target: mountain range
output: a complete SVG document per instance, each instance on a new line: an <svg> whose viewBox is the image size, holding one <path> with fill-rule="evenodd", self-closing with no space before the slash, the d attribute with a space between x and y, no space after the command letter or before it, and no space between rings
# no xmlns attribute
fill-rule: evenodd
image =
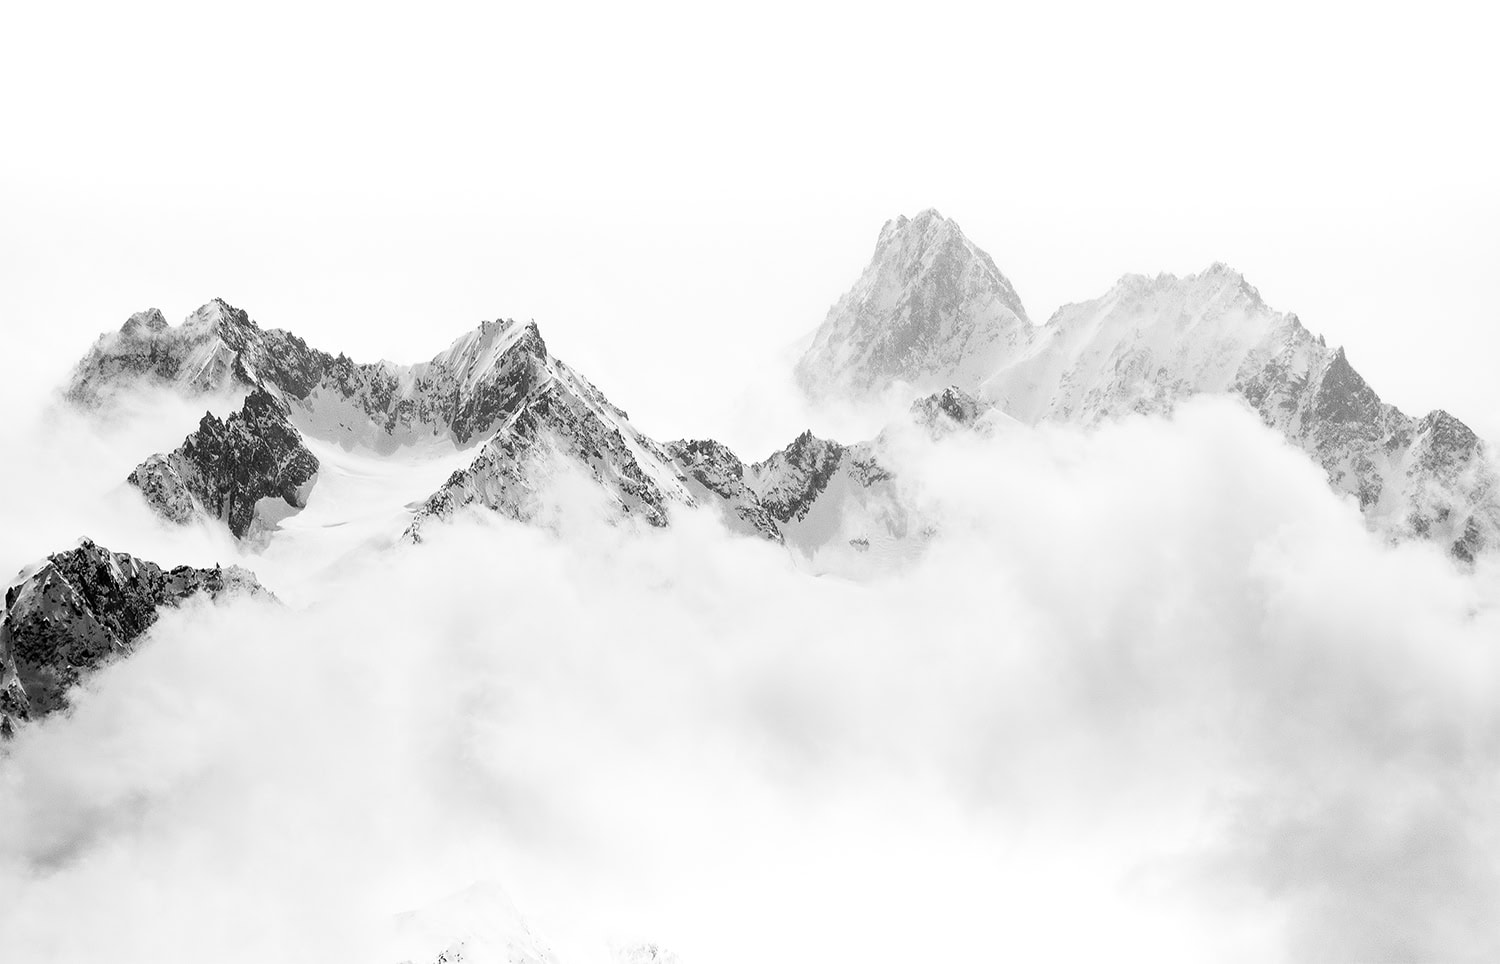
<svg viewBox="0 0 1500 964"><path fill-rule="evenodd" d="M231 406L225 418L208 411L171 451L148 453L120 484L131 487L167 526L219 526L252 554L277 542L298 514L346 497L330 480L344 454L456 467L442 483L399 492L376 522L382 545L412 552L455 516L482 511L541 526L560 526L558 492L610 521L670 527L688 513L706 509L729 530L785 551L813 572L880 572L918 551L937 530L902 483L891 448L905 431L940 441L961 432L981 436L1053 422L1089 426L1139 414L1168 417L1181 401L1206 394L1234 399L1322 468L1332 489L1348 497L1382 539L1431 541L1465 567L1500 544L1500 489L1489 449L1462 421L1440 409L1417 418L1383 401L1339 349L1307 329L1296 315L1271 309L1242 275L1221 263L1186 277L1126 275L1098 299L1062 306L1042 325L1031 322L1012 283L954 221L930 210L885 223L869 265L819 325L790 375L810 400L859 404L899 402L908 415L872 438L847 444L805 432L754 463L715 439L652 440L591 381L552 354L535 322L484 321L426 361L360 363L310 346L294 333L260 326L247 312L216 298L173 327L157 309L140 312L93 343L62 390L66 403L88 413L108 413L123 394L150 387ZM30 723L68 710L74 690L111 661L129 655L168 609L232 596L277 600L246 568L159 565L85 539L22 570L8 585L0 628L0 737L11 738ZM417 961L556 959L498 890L479 888L398 920ZM620 961L673 961L671 953L645 943L618 949Z"/></svg>
<svg viewBox="0 0 1500 964"><path fill-rule="evenodd" d="M683 512L706 506L731 530L784 547L817 571L879 568L919 548L933 532L887 465L888 433L851 445L804 433L756 463L714 440L653 441L584 376L551 354L535 322L484 321L428 360L409 365L358 362L311 347L294 333L259 326L247 312L216 298L173 327L153 308L99 338L77 365L63 393L69 405L107 411L120 393L154 385L194 397L231 397L239 409L221 419L210 413L170 452L147 454L124 481L172 525L218 524L253 550L277 538L281 525L319 497L320 461L310 444L382 458L441 452L465 462L434 490L402 493L397 541L413 544L460 512L488 510L520 521L552 526L556 484L571 480L606 517L668 527ZM1442 410L1413 418L1381 400L1347 359L1290 314L1271 309L1242 275L1221 263L1187 277L1126 275L1099 299L1063 306L1043 325L1032 324L1012 284L954 222L931 210L885 223L868 267L818 327L792 375L808 396L856 403L897 398L909 404L909 424L937 439L958 431L988 434L999 424L1096 423L1137 413L1168 414L1182 400L1202 394L1235 397L1323 468L1332 487L1354 499L1373 529L1390 539L1431 539L1464 565L1500 543L1500 492L1488 448L1465 424ZM67 689L114 655L126 652L162 607L229 585L259 587L248 572L159 568L86 541L24 571L10 586L0 642L0 727L65 708Z"/></svg>
<svg viewBox="0 0 1500 964"><path fill-rule="evenodd" d="M1238 272L1221 263L1187 277L1126 275L1099 299L1062 306L1043 326L1030 324L1013 287L952 220L930 210L885 224L871 262L855 285L831 310L796 367L797 382L814 397L864 401L892 392L923 394L950 384L1028 425L1046 421L1091 424L1133 413L1166 413L1186 397L1207 394L1240 398L1265 422L1324 468L1332 488L1353 497L1373 528L1393 539L1433 539L1464 563L1500 542L1500 488L1487 447L1462 421L1440 409L1415 418L1386 403L1353 367L1343 348L1330 348L1294 315L1273 310Z"/></svg>

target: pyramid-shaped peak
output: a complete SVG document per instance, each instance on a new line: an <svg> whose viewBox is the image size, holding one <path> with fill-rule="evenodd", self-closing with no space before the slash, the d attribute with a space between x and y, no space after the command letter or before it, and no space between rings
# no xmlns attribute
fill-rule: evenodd
<svg viewBox="0 0 1500 964"><path fill-rule="evenodd" d="M499 368L511 364L542 365L548 356L546 345L534 320L523 322L512 319L502 318L484 321L452 342L445 350L434 356L430 363L458 374L465 386L470 389L493 377ZM522 356L529 360L522 363Z"/></svg>
<svg viewBox="0 0 1500 964"><path fill-rule="evenodd" d="M873 260L866 270L866 277L874 272L891 271L901 276L908 285L963 275L971 276L982 286L993 290L1019 318L1026 321L1026 314L1013 288L987 253L967 238L956 221L945 217L935 208L927 208L911 218L900 216L883 226Z"/></svg>
<svg viewBox="0 0 1500 964"><path fill-rule="evenodd" d="M892 388L924 394L956 384L973 391L987 374L1029 340L1031 326L1017 293L989 256L965 237L956 223L929 208L910 218L902 216L884 224L874 255L861 276L830 311L795 370L798 384L813 397L872 398Z"/></svg>
<svg viewBox="0 0 1500 964"><path fill-rule="evenodd" d="M215 297L198 308L192 315L208 318L215 318L228 315L243 314L241 310L236 308L221 297Z"/></svg>
<svg viewBox="0 0 1500 964"><path fill-rule="evenodd" d="M261 340L262 331L245 309L235 307L222 298L215 298L197 310L187 319L186 327L194 329L211 329L229 346L238 352Z"/></svg>

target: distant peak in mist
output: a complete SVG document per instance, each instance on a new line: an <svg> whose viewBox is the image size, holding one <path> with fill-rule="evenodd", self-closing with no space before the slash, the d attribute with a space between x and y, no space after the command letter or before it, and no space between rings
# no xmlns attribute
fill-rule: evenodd
<svg viewBox="0 0 1500 964"><path fill-rule="evenodd" d="M985 399L1021 422L1078 421L1089 423L1139 412L1169 412L1179 401L1197 394L1225 394L1245 399L1274 427L1323 466L1333 487L1354 497L1374 527L1394 538L1421 537L1441 540L1462 561L1500 543L1500 482L1482 443L1455 433L1434 453L1421 448L1421 421L1384 404L1350 366L1342 348L1329 353L1323 338L1309 332L1295 315L1272 310L1238 270L1221 261L1191 276L1127 274L1099 299L1065 305L1042 327L1030 326L1009 282L952 221L930 210L886 222L870 264L817 328L793 372L798 384L810 398L859 402L926 395L949 386Z"/></svg>

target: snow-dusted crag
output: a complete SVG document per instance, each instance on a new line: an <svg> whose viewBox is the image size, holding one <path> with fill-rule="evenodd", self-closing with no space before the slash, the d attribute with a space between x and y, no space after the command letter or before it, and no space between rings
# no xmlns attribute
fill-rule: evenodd
<svg viewBox="0 0 1500 964"><path fill-rule="evenodd" d="M606 508L659 527L669 524L669 505L691 506L695 503L662 447L631 427L624 412L611 405L603 395L561 363L545 359L546 376L497 429L470 467L457 473L422 505L406 534L418 542L422 528L432 518L446 519L463 506L478 505L522 521L536 521L552 514L559 476L570 474L593 482Z"/></svg>
<svg viewBox="0 0 1500 964"><path fill-rule="evenodd" d="M911 219L900 217L883 226L872 261L852 288L833 306L795 370L797 381L809 394L860 399L876 396L898 381L925 395L954 383L969 390L1028 341L1032 329L1018 295L987 254L971 243L954 222L929 209Z"/></svg>
<svg viewBox="0 0 1500 964"><path fill-rule="evenodd" d="M278 517L305 507L309 492L316 479L319 463L290 421L288 405L259 385L248 394L241 409L222 420L207 412L196 429L173 453L152 455L131 473L128 480L161 516L183 525L202 514L225 521L235 538L245 538L257 524L269 527Z"/></svg>
<svg viewBox="0 0 1500 964"><path fill-rule="evenodd" d="M1332 487L1355 498L1372 526L1392 536L1438 540L1463 561L1500 542L1500 487L1487 449L1462 422L1441 410L1416 419L1382 402L1349 363L1343 349L1330 349L1293 315L1272 310L1238 272L1220 263L1195 276L1125 276L1100 299L1064 306L1044 325L973 352L969 330L993 316L982 302L957 309L974 314L974 322L949 324L946 347L913 343L907 368L894 364L873 347L904 344L912 300L925 304L927 283L918 272L909 273L908 289L869 299L870 277L896 277L887 248L893 231L888 223L871 266L845 300L869 306L854 324L837 308L820 329L796 373L814 393L866 398L895 384L940 382L994 403L1003 412L1027 424L1050 420L1088 424L1134 412L1164 413L1185 397L1207 393L1242 397L1271 426L1325 467ZM897 232L908 239L898 263L924 264L947 257L958 245L949 231L911 230L926 214Z"/></svg>
<svg viewBox="0 0 1500 964"><path fill-rule="evenodd" d="M959 431L972 431L985 436L992 434L1001 421L1012 421L987 401L976 398L956 386L950 386L940 391L914 401L909 408L911 420L936 441Z"/></svg>
<svg viewBox="0 0 1500 964"><path fill-rule="evenodd" d="M406 366L384 362L364 364L314 349L292 333L257 326L245 312L217 299L197 311L178 328L167 326L156 311L133 316L119 332L102 337L76 369L67 397L85 405L102 405L123 384L165 384L193 393L250 388L258 418L242 418L231 435L239 443L221 470L230 472L235 493L280 497L294 508L304 490L306 460L290 459L290 437L265 396L283 405L287 421L311 437L386 454L406 446L433 443L459 449L480 446L472 463L435 493L412 493L422 505L408 533L415 540L430 517L448 517L458 507L477 504L523 520L534 520L543 509L538 496L548 476L558 470L577 469L593 478L619 511L662 526L670 503L694 504L688 490L661 447L631 427L627 416L578 373L550 355L534 322L486 321L427 362ZM167 516L177 518L189 513L188 493L211 508L223 503L221 478L210 481L212 501L192 487L202 467L185 466L180 452L148 460L132 479ZM244 456L270 452L279 457L248 464ZM217 426L203 425L198 434L218 438Z"/></svg>
<svg viewBox="0 0 1500 964"><path fill-rule="evenodd" d="M66 394L71 401L93 407L107 401L121 386L142 384L171 385L198 392L212 392L227 386L235 376L235 352L229 342L243 340L227 332L234 319L232 310L220 300L200 308L179 327L171 327L160 310L154 308L132 315L117 332L102 334L76 368Z"/></svg>
<svg viewBox="0 0 1500 964"><path fill-rule="evenodd" d="M79 365L67 394L81 405L104 405L124 384L164 384L192 394L249 390L242 410L222 422L208 414L179 450L147 459L129 478L160 514L181 523L203 512L226 520L235 536L271 531L278 518L304 505L319 465L298 434L383 455L411 446L475 451L472 460L431 493L413 493L405 540L419 543L430 526L472 506L548 526L576 508L659 527L669 525L675 511L697 506L714 507L730 529L779 543L807 558L824 557L814 568L840 567L830 554L909 544L918 527L879 454L881 440L846 446L807 434L752 466L713 439L658 443L635 429L624 412L578 372L550 354L535 324L485 322L429 361L415 365L361 364L311 348L293 334L259 328L244 311L214 300L177 327L166 326L156 311L133 316L119 332L102 337ZM931 213L891 228L882 242L893 258L914 257L924 285L961 292L980 284L1014 302L1010 288L950 223ZM989 421L999 414L951 386L915 406L912 417L935 435ZM974 339L982 336L961 311L934 314L935 295L905 301L917 322L950 327L956 318ZM943 258L923 256L917 242L924 238L950 250Z"/></svg>
<svg viewBox="0 0 1500 964"><path fill-rule="evenodd" d="M508 321L484 322L428 361L414 365L359 363L309 347L301 338L280 329L262 329L244 311L216 298L193 313L179 327L168 326L157 309L132 316L118 332L102 335L75 369L66 396L85 407L103 404L122 387L149 384L170 386L193 394L264 387L289 404L293 423L310 435L346 445L361 444L381 452L439 437L462 447L478 443L534 387L546 349L535 325Z"/></svg>
<svg viewBox="0 0 1500 964"><path fill-rule="evenodd" d="M668 443L666 450L696 496L702 501L712 502L715 498L726 512L727 520L732 528L746 529L776 542L783 542L783 536L773 515L746 482L746 465L729 447L713 440L680 440Z"/></svg>
<svg viewBox="0 0 1500 964"><path fill-rule="evenodd" d="M549 521L569 480L582 479L605 511L659 526L668 525L673 507L716 506L732 527L780 542L780 530L755 495L735 480L739 459L717 443L682 443L670 450L636 430L626 414L580 374L550 354L535 323L485 322L427 362L406 366L386 362L362 364L310 348L294 334L260 327L245 312L216 299L173 328L156 311L134 315L120 331L101 337L76 369L67 397L84 406L102 406L124 385L167 385L192 394L250 390L245 410L221 424L209 415L179 451L149 458L130 478L162 515L183 522L201 507L228 520L236 536L247 532L258 512L275 516L302 505L317 465L312 455L300 455L297 434L386 455L404 447L433 444L453 449L476 448L473 461L433 493L411 493L418 506L405 535L418 542L425 527L472 505L524 521Z"/></svg>
<svg viewBox="0 0 1500 964"><path fill-rule="evenodd" d="M129 652L134 642L156 621L161 608L178 605L201 592L214 599L227 595L269 595L249 571L239 567L194 568L182 565L171 570L83 539L76 548L55 554L21 572L6 591L4 620L0 624L0 731L9 734L16 723L66 709L68 690L110 660Z"/></svg>
<svg viewBox="0 0 1500 964"><path fill-rule="evenodd" d="M910 537L924 534L906 497L892 473L880 462L884 438L847 445L819 438L808 431L746 471L746 486L776 521L787 544L813 563L814 570L852 572L890 563L914 550L918 543ZM871 557L864 566L851 566L850 552Z"/></svg>
<svg viewBox="0 0 1500 964"><path fill-rule="evenodd" d="M1417 420L1384 403L1350 364L1343 348L1330 349L1293 315L1272 310L1238 272L1218 263L1196 276L1127 276L1101 299L1060 308L1029 350L985 379L981 391L1019 419L1093 422L1130 412L1162 412L1184 397L1201 393L1230 394L1244 399L1270 424L1324 467L1333 488L1353 496L1372 525L1393 536L1433 538L1463 561L1500 539L1500 491L1485 447L1463 424L1443 411Z"/></svg>

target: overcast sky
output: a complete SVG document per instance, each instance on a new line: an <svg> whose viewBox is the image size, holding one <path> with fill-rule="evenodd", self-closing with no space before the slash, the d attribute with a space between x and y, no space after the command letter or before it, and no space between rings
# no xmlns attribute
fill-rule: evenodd
<svg viewBox="0 0 1500 964"><path fill-rule="evenodd" d="M1488 4L1259 4L1209 12L1202 4L804 5L453 6L257 4L227 13L163 4L32 4L11 12L0 43L6 134L0 157L0 315L6 334L5 373L61 373L97 333L152 305L175 321L216 295L330 350L410 362L430 355L483 317L535 317L549 343L657 436L751 434L729 423L781 349L812 329L862 269L884 220L936 205L994 257L1039 323L1062 303L1099 296L1122 272L1194 272L1219 259L1238 267L1269 301L1340 344L1386 399L1416 412L1440 405L1500 438L1494 267L1500 260L1495 14Z"/></svg>

